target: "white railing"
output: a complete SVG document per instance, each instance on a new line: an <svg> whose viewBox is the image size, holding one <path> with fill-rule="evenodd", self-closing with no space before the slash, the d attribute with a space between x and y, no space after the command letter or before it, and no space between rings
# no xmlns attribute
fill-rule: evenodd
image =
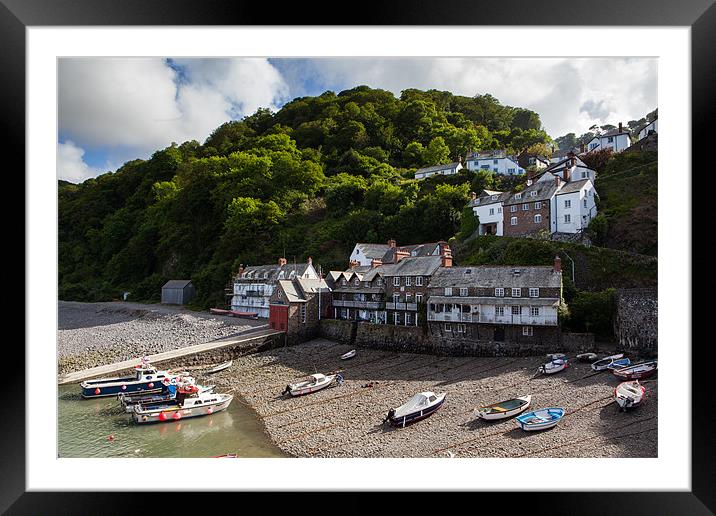
<svg viewBox="0 0 716 516"><path fill-rule="evenodd" d="M499 324L543 325L558 325L557 316L539 316L517 315L507 315L503 316L470 314L453 312L443 313L428 312L428 321L434 321L457 322L465 322Z"/></svg>
<svg viewBox="0 0 716 516"><path fill-rule="evenodd" d="M397 310L404 310L417 311L417 303L393 302L386 302L385 306L387 310L388 309Z"/></svg>
<svg viewBox="0 0 716 516"><path fill-rule="evenodd" d="M377 301L364 301L342 300L333 300L332 302L333 306L340 307L352 308L375 309L380 309L382 304L381 302Z"/></svg>

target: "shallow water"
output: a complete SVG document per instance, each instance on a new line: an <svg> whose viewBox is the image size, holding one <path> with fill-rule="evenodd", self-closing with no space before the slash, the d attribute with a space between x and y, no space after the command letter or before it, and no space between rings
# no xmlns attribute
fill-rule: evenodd
<svg viewBox="0 0 716 516"><path fill-rule="evenodd" d="M123 411L116 398L112 397L85 400L80 397L78 385L64 385L58 387L58 457L145 457L210 457L234 452L240 457L281 457L285 456L268 438L255 414L238 399L234 399L227 410L215 414L180 421L143 425L135 424L130 414Z"/></svg>

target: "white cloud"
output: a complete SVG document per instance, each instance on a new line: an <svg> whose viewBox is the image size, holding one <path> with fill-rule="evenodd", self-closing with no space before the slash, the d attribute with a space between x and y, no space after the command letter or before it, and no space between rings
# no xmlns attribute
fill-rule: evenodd
<svg viewBox="0 0 716 516"><path fill-rule="evenodd" d="M172 143L195 139L201 142L217 127L228 120L252 113L259 106L273 107L288 90L281 76L266 59L189 59L176 61L186 76L178 73L164 58L75 58L60 60L58 85L60 133L79 142L85 147L129 147L137 149L139 155Z"/></svg>
<svg viewBox="0 0 716 516"><path fill-rule="evenodd" d="M604 58L564 59L543 58L523 59L487 58L445 58L339 59L314 59L308 64L320 82L348 87L363 84L391 91L398 96L406 88L447 90L459 95L470 96L489 93L497 98L504 104L532 109L538 112L548 133L555 138L569 132L581 134L594 124L626 122L643 116L657 106L657 64L655 59ZM599 110L581 110L585 104L589 106L599 104Z"/></svg>
<svg viewBox="0 0 716 516"><path fill-rule="evenodd" d="M73 183L80 183L89 178L94 177L105 171L91 167L84 162L83 157L85 153L84 149L77 146L70 140L58 144L57 165L57 178L69 181Z"/></svg>

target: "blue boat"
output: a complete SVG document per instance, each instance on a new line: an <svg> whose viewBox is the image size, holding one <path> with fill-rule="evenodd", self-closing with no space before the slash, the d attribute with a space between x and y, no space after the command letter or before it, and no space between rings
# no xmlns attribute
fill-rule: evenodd
<svg viewBox="0 0 716 516"><path fill-rule="evenodd" d="M165 391L170 380L176 376L166 371L159 371L154 367L150 366L147 362L143 362L134 368L135 375L131 377L103 378L92 380L87 380L80 383L82 398L94 398L111 396L115 396L121 393L141 393L145 394L158 393Z"/></svg>
<svg viewBox="0 0 716 516"><path fill-rule="evenodd" d="M607 369L612 370L616 370L630 365L631 363L630 359L628 358L621 358L623 359L614 360L611 364L607 366Z"/></svg>
<svg viewBox="0 0 716 516"><path fill-rule="evenodd" d="M437 395L432 392L421 392L412 397L406 404L394 409L390 409L384 421L389 423L394 426L404 427L408 424L421 420L429 416L438 410L444 402L446 393Z"/></svg>
<svg viewBox="0 0 716 516"><path fill-rule="evenodd" d="M542 430L555 426L564 415L565 413L565 408L552 407L550 408L546 408L523 414L515 418L518 425L521 428L526 431Z"/></svg>

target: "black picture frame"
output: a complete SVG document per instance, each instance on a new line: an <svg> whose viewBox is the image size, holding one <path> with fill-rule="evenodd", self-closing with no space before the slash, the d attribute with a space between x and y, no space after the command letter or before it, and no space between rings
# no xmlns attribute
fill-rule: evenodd
<svg viewBox="0 0 716 516"><path fill-rule="evenodd" d="M553 0L548 3L525 0L502 0L498 2L459 0L436 2L400 0L377 5L359 4L350 9L350 16L335 3L321 3L283 5L277 14L275 5L263 2L163 0L0 0L0 68L3 72L0 125L6 138L6 146L18 160L17 170L25 170L25 29L30 26L151 25L312 25L448 25L493 25L686 26L691 27L692 101L692 133L695 142L702 137L704 142L715 119L716 63L716 6L713 0L691 0L680 2L665 0L604 0L597 4L583 0ZM537 492L512 494L515 506L547 507L550 514L712 514L716 509L713 447L710 429L714 421L708 389L695 389L698 378L709 378L708 346L692 346L692 490L688 492L601 492L559 493L559 504L545 503L554 493ZM14 416L4 418L0 442L0 510L12 514L117 514L142 507L150 511L156 506L147 500L148 493L95 493L25 492L25 418L24 377L25 366L24 353L20 349L4 382L3 402L6 413ZM354 492L340 502L344 513L387 509L381 501L377 505ZM692 163L710 164L709 145L692 143ZM700 308L694 303L692 321L705 320L707 307ZM293 510L306 506L304 494L294 493ZM169 506L181 510L198 498L185 495L181 506ZM17 243L25 241L24 228L16 223ZM24 305L24 295L15 297L17 305ZM253 496L246 500L247 507L258 502ZM701 264L692 254L694 271ZM482 503L474 508L485 510L491 505ZM478 493L465 503L474 504ZM21 181L15 186L25 192ZM205 510L211 507L199 499ZM692 324L692 341L696 337ZM217 500L217 511L223 503Z"/></svg>

